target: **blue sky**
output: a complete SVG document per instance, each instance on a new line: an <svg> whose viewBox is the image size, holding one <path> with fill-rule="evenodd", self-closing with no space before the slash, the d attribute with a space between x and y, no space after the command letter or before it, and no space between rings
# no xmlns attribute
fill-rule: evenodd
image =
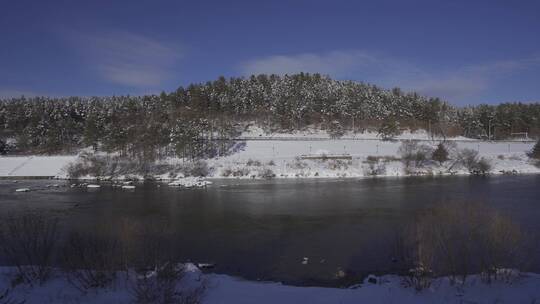
<svg viewBox="0 0 540 304"><path fill-rule="evenodd" d="M255 73L270 73L319 72L336 78L363 81L390 88L396 86L433 96L439 96L457 105L511 101L540 101L540 1L439 1L435 0L321 1L119 1L0 0L0 96L35 95L70 96L110 95L155 93L174 90L180 85L211 80L221 76L243 76Z"/></svg>

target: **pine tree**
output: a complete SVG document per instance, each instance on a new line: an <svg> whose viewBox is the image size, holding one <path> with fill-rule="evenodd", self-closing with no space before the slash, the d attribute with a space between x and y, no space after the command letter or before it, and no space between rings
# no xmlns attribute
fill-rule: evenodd
<svg viewBox="0 0 540 304"><path fill-rule="evenodd" d="M540 139L539 139L533 148L528 154L528 155L530 158L539 159L540 161Z"/></svg>
<svg viewBox="0 0 540 304"><path fill-rule="evenodd" d="M393 138L401 133L400 131L398 122L392 119L388 119L390 120L385 120L380 127L378 131L379 136L381 136L383 140L389 140Z"/></svg>
<svg viewBox="0 0 540 304"><path fill-rule="evenodd" d="M441 165L446 161L449 159L448 156L449 154L446 148L443 143L439 143L437 147L434 151L432 155L432 159L439 162L440 166Z"/></svg>

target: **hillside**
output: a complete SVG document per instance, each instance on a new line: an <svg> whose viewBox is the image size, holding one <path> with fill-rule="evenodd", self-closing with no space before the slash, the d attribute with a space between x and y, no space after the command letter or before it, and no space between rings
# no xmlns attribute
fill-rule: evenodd
<svg viewBox="0 0 540 304"><path fill-rule="evenodd" d="M231 153L234 138L246 130L248 125L255 125L268 134L291 133L312 128L326 131L331 137L338 138L348 131L354 133L374 132L383 138L393 138L405 130L425 129L430 135L443 138L461 136L476 138L504 139L524 136L534 137L540 135L540 104L507 103L498 105L483 105L461 108L453 106L437 98L424 97L414 93L404 93L399 89L385 90L373 85L348 81L337 81L321 75L304 73L287 76L259 75L246 78L220 78L216 81L182 87L174 92L148 96L77 97L54 98L41 97L0 100L0 152L12 154L73 153L91 145L96 151L116 152L146 161L171 156L193 159L208 158Z"/></svg>

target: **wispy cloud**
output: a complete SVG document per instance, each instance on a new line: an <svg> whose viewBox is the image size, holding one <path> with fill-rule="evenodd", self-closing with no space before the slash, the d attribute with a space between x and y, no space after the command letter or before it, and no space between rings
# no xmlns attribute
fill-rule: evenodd
<svg viewBox="0 0 540 304"><path fill-rule="evenodd" d="M376 63L377 58L365 52L359 51L335 51L325 54L318 54L308 53L292 55L283 55L271 56L248 61L243 63L241 69L244 74L257 74L262 73L285 74L289 74L301 72L320 73L325 74L340 75L345 74L352 69L351 64L356 68L363 66L370 66Z"/></svg>
<svg viewBox="0 0 540 304"><path fill-rule="evenodd" d="M530 57L530 58L488 62L482 64L468 65L445 71L425 72L412 79L404 79L402 83L404 87L415 90L427 95L437 96L441 96L451 100L465 100L478 95L494 87L498 81L512 76L518 73L533 69L538 69L540 66L540 57Z"/></svg>
<svg viewBox="0 0 540 304"><path fill-rule="evenodd" d="M68 36L73 44L78 48L91 69L98 73L102 78L110 82L132 87L145 88L158 86L170 77L177 61L181 58L181 51L179 46L163 42L143 35L122 31L94 34L70 31Z"/></svg>
<svg viewBox="0 0 540 304"><path fill-rule="evenodd" d="M41 96L45 96L45 94L38 94L32 91L21 90L8 88L0 88L0 99L17 98L22 96L29 97Z"/></svg>
<svg viewBox="0 0 540 304"><path fill-rule="evenodd" d="M376 53L358 50L349 50L347 51L335 51L321 54L311 53L270 56L247 61L240 64L240 71L245 75L263 73L286 74L305 72L326 74L339 79L350 79L371 82L378 85L389 87L398 86L408 90L413 90L425 95L441 97L451 101L465 100L478 95L492 87L499 80L524 70L540 67L540 57L534 57L523 59L490 62L482 64L457 67L453 69L449 69L433 71L400 58L396 58Z"/></svg>

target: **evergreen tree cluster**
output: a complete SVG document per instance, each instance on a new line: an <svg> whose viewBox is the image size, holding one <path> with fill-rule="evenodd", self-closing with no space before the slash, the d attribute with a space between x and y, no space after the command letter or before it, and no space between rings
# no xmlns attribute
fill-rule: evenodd
<svg viewBox="0 0 540 304"><path fill-rule="evenodd" d="M429 98L413 93L405 93L398 89L386 90L373 85L350 81L338 81L322 75L302 73L282 76L263 74L246 78L220 78L212 82L181 87L173 92L146 96L70 97L54 98L50 97L16 98L0 100L0 138L4 144L10 140L16 143L16 151L33 153L54 153L72 151L89 146L106 151L114 151L129 155L150 159L173 153L186 157L198 158L225 154L235 147L234 142L219 140L225 138L235 138L247 123L253 122L269 132L282 132L302 129L311 124L327 130L338 137L346 130L387 130L389 126L397 126L401 129L426 129L437 135L481 137L491 134L491 138L505 138L516 132L528 132L531 137L540 134L540 104L507 103L498 105L484 105L462 108L455 107L437 98Z"/></svg>

